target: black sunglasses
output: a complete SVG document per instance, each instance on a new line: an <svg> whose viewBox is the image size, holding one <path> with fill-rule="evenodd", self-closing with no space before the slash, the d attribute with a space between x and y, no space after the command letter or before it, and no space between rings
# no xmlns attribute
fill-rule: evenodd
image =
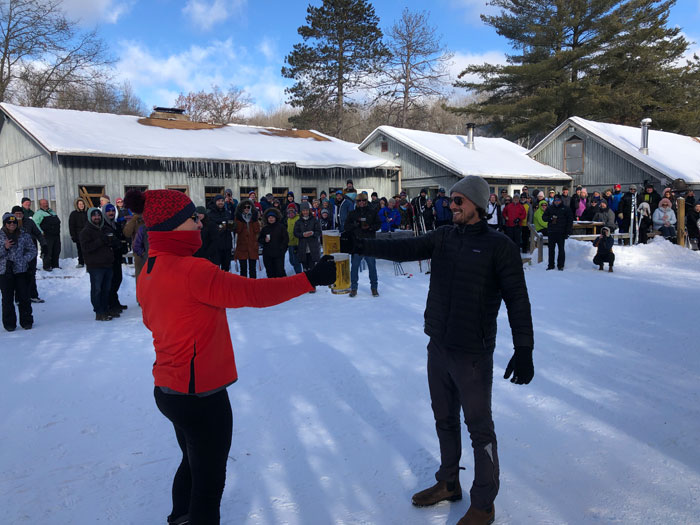
<svg viewBox="0 0 700 525"><path fill-rule="evenodd" d="M464 197L456 196L457 197L452 197L450 198L450 202L456 204L457 206L461 206L464 203L465 199Z"/></svg>
<svg viewBox="0 0 700 525"><path fill-rule="evenodd" d="M199 215L196 211L191 217L191 218L195 223L199 222Z"/></svg>

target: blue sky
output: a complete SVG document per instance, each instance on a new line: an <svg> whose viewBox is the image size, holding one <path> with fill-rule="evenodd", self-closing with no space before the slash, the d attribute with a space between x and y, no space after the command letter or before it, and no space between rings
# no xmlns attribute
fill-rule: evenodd
<svg viewBox="0 0 700 525"><path fill-rule="evenodd" d="M296 29L305 22L307 0L63 0L69 16L80 19L85 28L97 26L115 58L118 78L128 80L136 93L148 106L172 104L178 93L209 89L213 83L224 88L232 84L247 91L258 108L270 110L285 102L284 90L291 82L280 75L285 56L300 39ZM479 20L479 14L489 9L484 0L457 0L407 1L375 0L373 4L385 33L406 7L413 11L428 10L432 23L443 37L443 43L455 54L452 69L455 75L469 63L502 62L508 49L507 42ZM679 0L671 13L671 24L680 26L689 40L700 43L700 0ZM700 44L691 47L700 54ZM313 0L313 5L319 5L321 0Z"/></svg>

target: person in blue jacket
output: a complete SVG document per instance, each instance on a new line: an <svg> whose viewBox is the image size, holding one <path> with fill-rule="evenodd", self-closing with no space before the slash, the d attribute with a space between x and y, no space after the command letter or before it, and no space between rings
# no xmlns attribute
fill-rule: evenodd
<svg viewBox="0 0 700 525"><path fill-rule="evenodd" d="M380 228L382 232L388 232L395 231L400 226L401 216L396 207L396 203L394 198L390 198L386 207L380 209L378 213L381 224Z"/></svg>
<svg viewBox="0 0 700 525"><path fill-rule="evenodd" d="M434 201L434 205L436 221L435 226L438 227L452 224L452 212L450 209L450 200L445 194L445 188L439 188L438 195Z"/></svg>
<svg viewBox="0 0 700 525"><path fill-rule="evenodd" d="M349 213L355 208L355 200L357 197L357 192L353 189L348 189L344 194L342 203L340 204L340 208L338 213L339 223L335 226L342 232L344 229L345 222Z"/></svg>

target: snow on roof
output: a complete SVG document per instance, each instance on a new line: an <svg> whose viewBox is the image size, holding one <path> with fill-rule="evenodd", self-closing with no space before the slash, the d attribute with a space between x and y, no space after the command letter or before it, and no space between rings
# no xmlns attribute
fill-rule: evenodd
<svg viewBox="0 0 700 525"><path fill-rule="evenodd" d="M444 134L385 126L380 126L365 139L359 147L361 150L379 134L388 136L448 169L462 175L476 175L488 178L502 178L572 180L569 176L558 170L534 160L527 155L527 150L516 144L502 138L475 137L474 141L475 149L466 148L466 136Z"/></svg>
<svg viewBox="0 0 700 525"><path fill-rule="evenodd" d="M610 145L614 148L672 179L683 178L686 182L695 184L700 183L700 139L668 132L649 129L648 155L638 151L641 144L641 128L593 121L574 116L570 118L557 128L531 150L531 154L539 151L564 128L573 125L579 127Z"/></svg>
<svg viewBox="0 0 700 525"><path fill-rule="evenodd" d="M363 153L353 144L317 132L295 131L244 125L204 126L211 129L168 129L176 126L153 125L155 119L144 119L140 117L60 109L23 107L2 103L0 108L48 151L66 155L196 160L235 162L293 163L302 168L330 168L337 167L358 168L395 167L392 162Z"/></svg>

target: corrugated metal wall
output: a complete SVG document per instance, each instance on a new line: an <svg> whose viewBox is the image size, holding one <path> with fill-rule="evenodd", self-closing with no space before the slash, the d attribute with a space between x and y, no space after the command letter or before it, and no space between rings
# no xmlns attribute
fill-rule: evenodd
<svg viewBox="0 0 700 525"><path fill-rule="evenodd" d="M379 135L362 150L369 154L389 159L401 165L402 173L402 186L407 192L410 197L418 196L421 188L427 187L435 189L439 187L448 189L462 177L449 170L389 137L386 136L388 151L382 153L381 148L382 136ZM560 192L563 185L561 181L512 179L487 179L492 191L500 195L500 189L505 188L508 193L520 192L523 185L527 185L531 189L538 188L542 190L552 187Z"/></svg>
<svg viewBox="0 0 700 525"><path fill-rule="evenodd" d="M417 196L423 187L433 188L444 187L449 188L460 178L455 174L403 145L390 137L386 137L388 151L382 153L381 149L382 135L378 136L362 150L368 154L388 159L401 165L402 175L401 179L402 189L405 189L410 197ZM395 188L394 195L399 189Z"/></svg>
<svg viewBox="0 0 700 525"><path fill-rule="evenodd" d="M239 195L241 187L257 187L258 198L278 187L285 187L295 192L299 202L302 188L316 188L318 192L344 186L347 179L353 179L355 187L377 191L381 195L391 195L395 186L396 172L382 169L301 169L291 164L284 165L264 163L198 163L173 160L154 160L68 156L53 159L9 119L0 130L0 209L3 213L18 203L17 192L29 188L54 185L56 189L56 203L55 210L62 222L62 257L76 257L77 253L68 233L68 220L81 186L105 186L105 192L113 201L124 194L124 186L146 186L150 189L162 189L168 186L186 186L195 205L205 205L205 186L218 186L232 189L235 197Z"/></svg>
<svg viewBox="0 0 700 525"><path fill-rule="evenodd" d="M641 185L644 181L653 179L650 173L640 168L623 157L606 145L598 141L583 130L578 129L571 131L565 130L550 143L534 156L535 160L564 171L564 146L565 142L575 136L583 140L584 144L583 156L584 160L584 173L568 174L574 178L573 186L580 185L586 187L589 191L609 188L618 183L622 185L624 190L631 184ZM658 189L662 184L656 181L663 175L657 173L653 182Z"/></svg>

